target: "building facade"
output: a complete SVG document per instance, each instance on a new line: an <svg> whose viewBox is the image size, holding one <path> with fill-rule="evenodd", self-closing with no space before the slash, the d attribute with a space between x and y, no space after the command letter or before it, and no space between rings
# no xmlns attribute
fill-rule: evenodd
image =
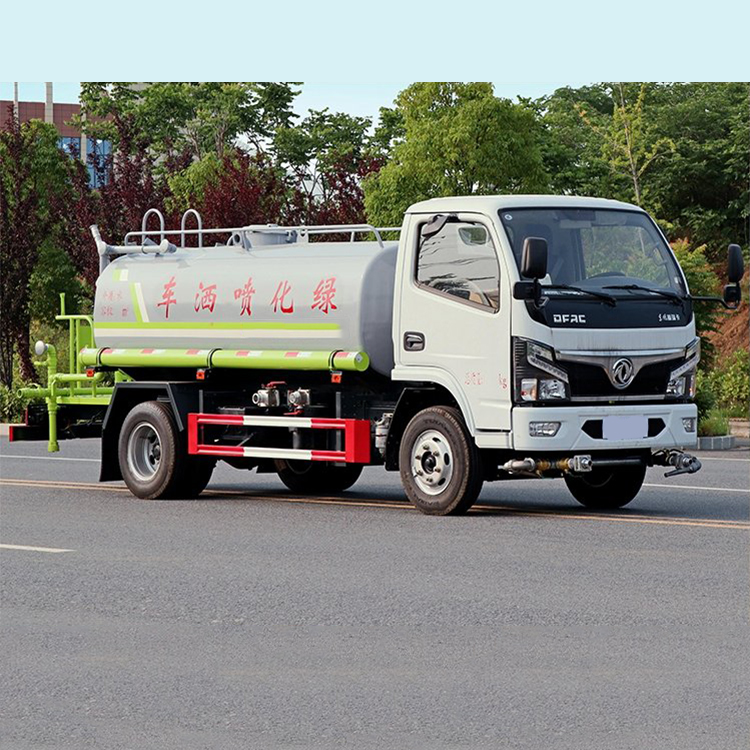
<svg viewBox="0 0 750 750"><path fill-rule="evenodd" d="M96 164L104 165L111 152L111 145L109 141L91 138L70 124L73 117L81 113L81 104L54 103L52 83L46 83L45 102L18 101L17 94L15 100L0 100L0 129L4 129L9 119L15 113L21 123L37 119L54 125L58 133L60 147L72 156L80 158L88 168L91 187L100 187L107 174L101 169L96 169Z"/></svg>

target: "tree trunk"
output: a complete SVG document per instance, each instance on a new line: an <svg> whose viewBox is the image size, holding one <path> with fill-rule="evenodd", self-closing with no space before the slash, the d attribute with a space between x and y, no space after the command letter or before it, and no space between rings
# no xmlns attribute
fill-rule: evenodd
<svg viewBox="0 0 750 750"><path fill-rule="evenodd" d="M10 389L12 387L13 373L13 354L14 346L13 337L4 325L0 334L0 383Z"/></svg>
<svg viewBox="0 0 750 750"><path fill-rule="evenodd" d="M19 360L19 367L21 378L25 381L32 382L37 379L36 371L31 360L30 345L29 321L26 321L24 325L16 332L16 343Z"/></svg>

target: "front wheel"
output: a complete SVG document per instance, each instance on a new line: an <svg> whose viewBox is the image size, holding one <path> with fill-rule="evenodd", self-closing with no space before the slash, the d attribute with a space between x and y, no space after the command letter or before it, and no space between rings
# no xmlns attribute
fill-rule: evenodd
<svg viewBox="0 0 750 750"><path fill-rule="evenodd" d="M280 459L273 461L280 480L292 491L301 494L337 494L346 490L353 486L360 477L363 466L359 464L347 464L343 466L337 466L321 462Z"/></svg>
<svg viewBox="0 0 750 750"><path fill-rule="evenodd" d="M593 469L590 473L581 475L565 475L565 482L570 492L577 501L586 507L593 510L612 510L623 507L633 500L639 492L645 479L646 467L642 465L608 469Z"/></svg>
<svg viewBox="0 0 750 750"><path fill-rule="evenodd" d="M466 513L477 499L483 483L483 477L479 453L458 410L448 406L436 406L422 410L408 424L401 440L399 461L402 484L409 500L420 511L429 515L456 515Z"/></svg>

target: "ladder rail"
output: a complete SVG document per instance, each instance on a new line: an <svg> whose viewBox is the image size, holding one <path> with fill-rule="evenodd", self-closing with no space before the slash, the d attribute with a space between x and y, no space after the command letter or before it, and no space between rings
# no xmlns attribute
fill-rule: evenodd
<svg viewBox="0 0 750 750"><path fill-rule="evenodd" d="M349 242L354 242L358 234L373 234L380 247L384 247L383 232L400 232L402 227L377 227L368 223L328 225L300 225L284 226L271 224L267 225L249 225L237 227L204 228L202 218L198 211L192 208L185 211L182 216L179 229L166 229L163 215L158 209L152 208L147 210L143 217L140 230L128 231L124 239L124 246L143 246L153 237L158 235L160 243L170 236L180 238L180 246L184 248L186 236L197 236L199 249L203 247L204 235L229 234L228 246L240 245L246 249L253 248L252 235L285 235L288 243L298 242L303 243L307 242L310 236L317 236L335 234L349 234ZM147 230L148 218L155 215L159 221L159 230ZM193 217L197 225L196 229L186 229L188 217Z"/></svg>

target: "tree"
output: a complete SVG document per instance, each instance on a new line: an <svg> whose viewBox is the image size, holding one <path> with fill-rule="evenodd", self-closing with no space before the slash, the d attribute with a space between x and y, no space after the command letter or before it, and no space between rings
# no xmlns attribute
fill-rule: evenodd
<svg viewBox="0 0 750 750"><path fill-rule="evenodd" d="M298 92L291 83L256 82L220 83L155 83L138 84L118 83L84 83L81 89L82 116L76 122L90 136L109 139L119 148L120 129L116 126L119 119L129 119L136 134L145 140L155 154L169 156L187 152L194 159L200 159L211 152L221 159L225 151L241 137L258 151L262 150L277 128L289 125L293 117L291 105Z"/></svg>
<svg viewBox="0 0 750 750"><path fill-rule="evenodd" d="M67 172L67 189L59 191L56 196L59 217L58 242L67 252L80 275L93 290L99 272L99 258L89 230L90 225L96 223L105 239L120 241L128 231L140 229L142 217L148 209L155 208L164 211L167 186L163 168L158 168L156 159L137 126L134 114L117 114L112 124L116 133L117 151L103 158L94 156L92 166L99 173L101 188L91 190L87 168L77 159L67 159L65 163Z"/></svg>
<svg viewBox="0 0 750 750"><path fill-rule="evenodd" d="M210 168L201 172L199 180L194 180L192 187L195 192L186 191L187 200L186 204L196 208L201 215L205 227L240 227L249 224L280 223L286 196L286 186L283 173L271 163L270 159L265 154L249 154L238 149L226 153L220 162L214 162L215 157L211 157ZM187 170L196 172L201 162L196 162Z"/></svg>
<svg viewBox="0 0 750 750"><path fill-rule="evenodd" d="M613 174L603 154L603 140L602 133L612 118L613 102L604 84L594 84L576 89L565 87L557 89L552 94L539 99L526 101L527 106L533 109L541 126L541 150L544 167L549 176L551 192L558 194L587 195L613 197L626 194L627 186L620 175ZM585 111L588 120L598 126L594 129L581 118L580 111Z"/></svg>
<svg viewBox="0 0 750 750"><path fill-rule="evenodd" d="M574 89L562 87L549 96L529 103L536 111L543 127L542 154L554 192L594 195L632 201L639 199L661 220L669 224L674 236L687 238L693 246L707 245L706 256L711 261L723 260L727 242L750 242L748 178L750 87L747 83L727 83L617 84L601 83Z"/></svg>
<svg viewBox="0 0 750 750"><path fill-rule="evenodd" d="M620 82L608 85L608 90L613 102L612 115L604 129L588 117L587 112L583 107L579 107L579 115L592 129L599 131L602 138L602 153L613 172L626 175L632 186L632 197L637 205L644 205L644 199L642 182L644 174L651 166L655 160L674 149L674 144L670 138L654 136L654 129L644 110L647 91L646 84L640 84L636 95L632 87Z"/></svg>
<svg viewBox="0 0 750 750"><path fill-rule="evenodd" d="M401 92L396 101L396 110L403 123L403 132L391 124L393 135L389 162L377 173L364 181L365 201L368 216L372 222L382 224L400 223L405 210L413 202L436 196L526 192L538 192L545 189L547 182L542 163L539 132L533 111L529 107L495 97L490 83L416 83Z"/></svg>
<svg viewBox="0 0 750 750"><path fill-rule="evenodd" d="M370 118L352 116L342 113L333 113L326 110L311 111L298 125L279 127L274 138L274 149L279 163L289 174L292 184L288 209L289 219L294 223L314 224L319 223L356 223L364 220L364 204L360 186L362 178L378 168L382 162L370 153L368 131L371 125Z"/></svg>
<svg viewBox="0 0 750 750"><path fill-rule="evenodd" d="M55 194L61 192L64 182L64 156L57 146L58 137L54 126L35 120L21 124L11 115L5 131L0 131L0 265L2 269L0 276L0 381L10 388L13 375L13 351L15 346L19 356L21 376L27 380L33 379L35 374L30 355L29 338L30 314L30 282L42 244L51 234L55 219L51 198Z"/></svg>
<svg viewBox="0 0 750 750"><path fill-rule="evenodd" d="M674 142L674 151L670 158L659 161L649 173L649 203L659 216L669 220L674 225L677 236L688 237L693 245L707 245L706 255L713 262L725 262L727 243L732 242L750 245L750 185L748 181L748 155L750 151L750 83L681 83L660 85L651 92L649 110L653 115L655 133Z"/></svg>

